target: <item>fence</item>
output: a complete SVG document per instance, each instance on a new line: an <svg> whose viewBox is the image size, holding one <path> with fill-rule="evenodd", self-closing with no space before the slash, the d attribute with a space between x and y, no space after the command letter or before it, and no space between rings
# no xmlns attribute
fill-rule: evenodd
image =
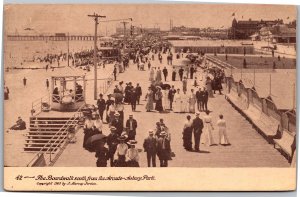
<svg viewBox="0 0 300 197"><path fill-rule="evenodd" d="M214 58L210 56L206 56L207 60L211 62L217 66L222 68L235 69L235 67L231 65L216 58Z"/></svg>
<svg viewBox="0 0 300 197"><path fill-rule="evenodd" d="M82 117L81 110L84 105L82 105L70 119L59 129L40 150L27 165L27 167L35 167L52 166L57 160L68 143L68 134L70 129L72 129L73 125L78 122L78 118Z"/></svg>

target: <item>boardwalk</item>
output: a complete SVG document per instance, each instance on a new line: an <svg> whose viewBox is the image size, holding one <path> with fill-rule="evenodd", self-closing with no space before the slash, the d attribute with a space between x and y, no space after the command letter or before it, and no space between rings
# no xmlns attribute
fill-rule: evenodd
<svg viewBox="0 0 300 197"><path fill-rule="evenodd" d="M219 114L222 113L227 122L227 127L232 146L218 146L206 147L203 145L199 146L202 152L198 153L185 151L182 145L182 129L185 118L188 114L165 113L145 112L145 103L144 99L137 107L137 112L131 112L131 106L125 104L125 121L129 114L133 114L138 123L137 135L136 138L138 142L137 147L142 149L143 140L148 134L148 129L154 129L157 121L162 117L169 128L172 135L171 147L176 156L169 163L169 167L288 167L289 165L286 159L260 136L252 127L250 123L243 117L225 100L224 95L215 94L215 98L209 100L208 108L212 111L213 123L216 123ZM94 153L90 153L82 148L83 132L79 131L77 134L77 143L68 145L54 166L59 167L94 167L96 160ZM149 75L149 71L138 71L136 65L131 64L129 69L124 73L119 76L118 81L131 82L135 85L139 82L144 92L149 85L148 79ZM147 167L146 157L146 153L140 152L140 167ZM214 140L218 143L218 130L213 131ZM182 84L177 80L175 83L169 83L181 88ZM105 135L109 133L108 125L104 125L104 131ZM156 60L151 66L158 66L159 64ZM171 70L169 70L169 79L170 81ZM167 64L164 62L161 66L161 68ZM200 71L198 79L202 78ZM191 80L187 83L191 86ZM159 161L157 157L157 165ZM109 91L111 93L112 87ZM204 115L202 112L200 116ZM169 69L172 67L166 67Z"/></svg>

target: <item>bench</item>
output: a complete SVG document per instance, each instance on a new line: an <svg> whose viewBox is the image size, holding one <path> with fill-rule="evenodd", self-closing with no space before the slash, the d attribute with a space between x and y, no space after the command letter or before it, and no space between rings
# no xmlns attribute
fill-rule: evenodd
<svg viewBox="0 0 300 197"><path fill-rule="evenodd" d="M255 105L250 104L247 110L244 110L244 113L249 117L252 122L254 122L260 119L262 113L261 110L260 110L254 106Z"/></svg>
<svg viewBox="0 0 300 197"><path fill-rule="evenodd" d="M276 135L278 128L278 127L280 123L276 120L274 118L270 117L263 113L261 113L260 119L254 123L258 126L258 127L263 133L267 137Z"/></svg>
<svg viewBox="0 0 300 197"><path fill-rule="evenodd" d="M274 139L274 148L279 149L280 149L286 154L289 161L291 160L292 154L292 150L293 152L291 145L293 144L295 136L286 130L283 130L282 137L279 139Z"/></svg>

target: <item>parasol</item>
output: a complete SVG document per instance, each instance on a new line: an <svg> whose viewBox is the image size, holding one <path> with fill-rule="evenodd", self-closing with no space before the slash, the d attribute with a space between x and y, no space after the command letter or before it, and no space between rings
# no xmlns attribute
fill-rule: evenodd
<svg viewBox="0 0 300 197"><path fill-rule="evenodd" d="M105 142L107 136L104 135L99 133L100 134L91 135L93 136L89 137L85 143L86 147L87 150L91 152L95 152L97 147L97 143L102 142L100 141Z"/></svg>
<svg viewBox="0 0 300 197"><path fill-rule="evenodd" d="M111 95L114 99L115 98L116 103L121 102L123 99L123 94L121 93L114 93Z"/></svg>

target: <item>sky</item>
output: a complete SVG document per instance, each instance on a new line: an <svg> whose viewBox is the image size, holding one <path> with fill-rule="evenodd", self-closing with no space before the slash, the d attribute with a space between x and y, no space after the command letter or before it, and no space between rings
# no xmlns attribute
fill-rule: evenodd
<svg viewBox="0 0 300 197"><path fill-rule="evenodd" d="M128 28L131 24L135 26L151 27L158 26L163 30L169 30L171 18L173 21L173 26L181 26L202 28L205 27L219 28L223 26L225 28L230 27L233 19L233 12L237 20L258 20L262 19L266 20L281 19L285 22L289 22L296 18L296 7L285 5L263 5L241 4L135 4L115 4L75 5L51 5L42 4L38 5L6 5L4 9L5 33L15 33L17 29L18 34L26 33L25 28L32 28L34 33L39 34L69 33L74 35L87 34L94 35L94 20L86 15L96 13L107 16L105 20L133 18L133 21L129 23ZM106 31L110 34L115 32L116 27L121 27L121 23L119 22L100 23L98 33L103 35Z"/></svg>

